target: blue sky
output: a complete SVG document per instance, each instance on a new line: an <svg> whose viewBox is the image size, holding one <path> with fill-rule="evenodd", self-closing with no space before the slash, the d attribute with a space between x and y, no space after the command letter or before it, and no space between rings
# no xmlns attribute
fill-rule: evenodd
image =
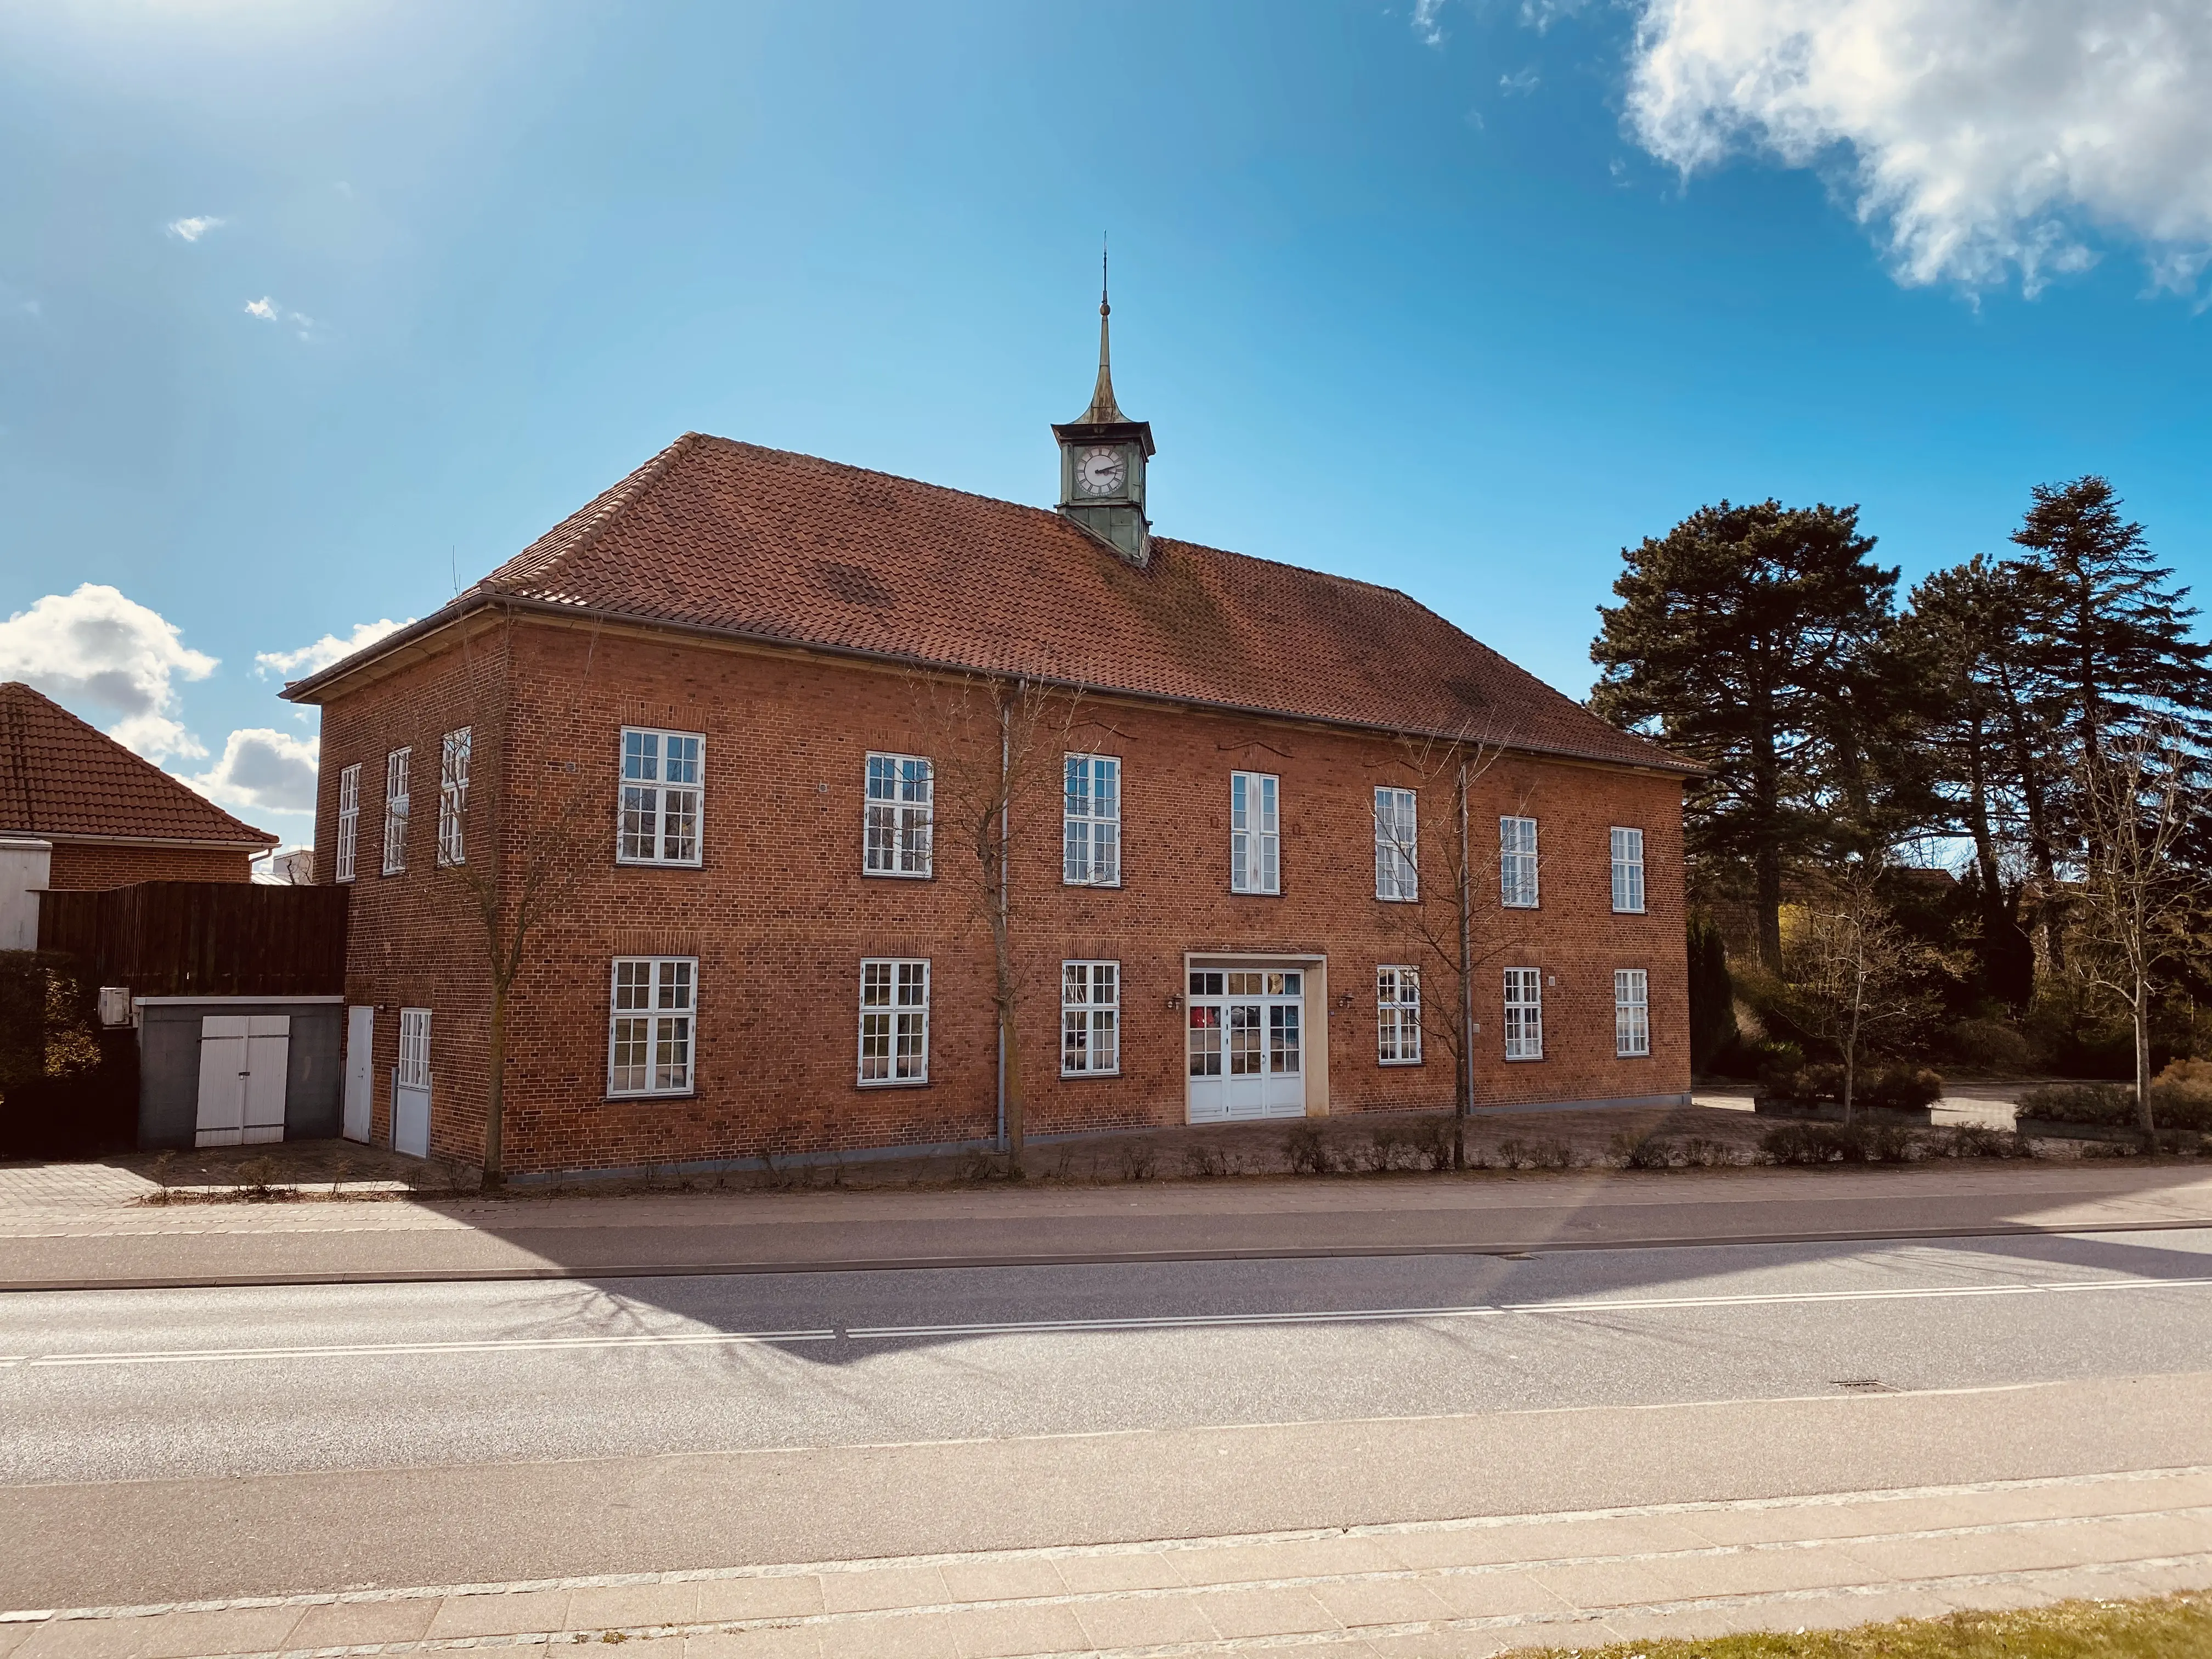
<svg viewBox="0 0 2212 1659"><path fill-rule="evenodd" d="M311 833L298 804L314 736L256 659L427 611L686 428L715 432L1043 505L1057 483L1050 434L1088 395L1099 234L1113 236L1117 391L1158 437L1150 498L1160 532L1399 586L1575 696L1620 547L1721 496L1852 502L1907 577L2002 544L2035 482L2105 471L2186 581L2212 578L2212 22L2191 37L2142 0L1751 0L1503 4L734 5L93 0L0 7L0 672L28 678L289 840ZM2086 22L2148 41L2130 62L2072 61ZM1917 50L1868 72L1862 29L1903 18ZM2063 151L2087 116L2109 135L2094 155Z"/></svg>

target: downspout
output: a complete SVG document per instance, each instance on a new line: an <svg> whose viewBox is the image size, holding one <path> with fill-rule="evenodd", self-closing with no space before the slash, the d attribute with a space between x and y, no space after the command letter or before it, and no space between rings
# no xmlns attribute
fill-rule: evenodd
<svg viewBox="0 0 2212 1659"><path fill-rule="evenodd" d="M1459 763L1457 792L1460 847L1458 880L1461 981L1459 1126L1454 1146L1455 1167L1463 1167L1466 1126L1473 1110L1474 1071L1471 937L1471 879L1467 769L1463 756Z"/></svg>
<svg viewBox="0 0 2212 1659"><path fill-rule="evenodd" d="M1000 910L1000 929L1005 927L1007 896L1009 844L1011 744L1009 705L1001 699L999 710L1001 732L1001 772L1000 801L999 893L994 896ZM1002 1154L1008 1151L1006 1061L1006 1020L1005 1008L1000 1007L997 1023L997 1111L996 1150Z"/></svg>

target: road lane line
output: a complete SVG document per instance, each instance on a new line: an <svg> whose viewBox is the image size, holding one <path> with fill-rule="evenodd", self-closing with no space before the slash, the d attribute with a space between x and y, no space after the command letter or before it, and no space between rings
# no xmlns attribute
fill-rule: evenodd
<svg viewBox="0 0 2212 1659"><path fill-rule="evenodd" d="M833 1329L814 1329L771 1332L694 1333L630 1336L491 1340L441 1342L326 1345L306 1346L42 1354L25 1357L15 1364L33 1367L73 1367L365 1357L552 1351L596 1351L663 1347L757 1346L831 1341L836 1337Z"/></svg>

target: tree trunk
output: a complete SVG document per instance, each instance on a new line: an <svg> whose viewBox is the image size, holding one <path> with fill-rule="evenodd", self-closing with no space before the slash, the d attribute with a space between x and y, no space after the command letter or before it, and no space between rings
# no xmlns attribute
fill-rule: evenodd
<svg viewBox="0 0 2212 1659"><path fill-rule="evenodd" d="M1024 1175L1023 1159L1024 1145L1024 1106L1020 1054L1013 1009L1010 999L1000 1001L1000 1028L1006 1052L1007 1151L1007 1172L1009 1179L1022 1179Z"/></svg>
<svg viewBox="0 0 2212 1659"><path fill-rule="evenodd" d="M489 1191L503 1186L503 1107L504 1063L506 1053L508 986L494 981L489 1027L487 1091L483 1187Z"/></svg>
<svg viewBox="0 0 2212 1659"><path fill-rule="evenodd" d="M2139 1126L2143 1134L2145 1152L2155 1152L2157 1144L2154 1116L2149 1093L2149 1060L2148 1024L2148 975L2139 971L2136 975L2131 1008L2131 1016Z"/></svg>
<svg viewBox="0 0 2212 1659"><path fill-rule="evenodd" d="M1770 972L1779 973L1784 966L1778 912L1782 902L1782 858L1778 840L1779 769L1775 750L1771 714L1764 696L1753 697L1756 727L1753 732L1751 793L1755 840L1753 860L1759 947L1762 963Z"/></svg>

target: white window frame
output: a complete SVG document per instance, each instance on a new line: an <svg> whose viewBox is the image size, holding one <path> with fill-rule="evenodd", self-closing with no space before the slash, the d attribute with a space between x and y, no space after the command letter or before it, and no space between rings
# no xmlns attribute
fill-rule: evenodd
<svg viewBox="0 0 2212 1659"><path fill-rule="evenodd" d="M618 750L616 862L619 865L700 867L703 861L703 821L704 735L696 732L626 726L621 728Z"/></svg>
<svg viewBox="0 0 2212 1659"><path fill-rule="evenodd" d="M933 864L933 764L928 757L872 750L866 756L863 875L923 880L932 877Z"/></svg>
<svg viewBox="0 0 2212 1659"><path fill-rule="evenodd" d="M1114 887L1121 885L1121 762L1117 757L1088 754L1069 754L1065 757L1063 805L1063 884Z"/></svg>
<svg viewBox="0 0 2212 1659"><path fill-rule="evenodd" d="M410 784L411 747L402 747L387 752L386 789L381 856L381 873L389 876L404 872L406 866L405 841L410 811Z"/></svg>
<svg viewBox="0 0 2212 1659"><path fill-rule="evenodd" d="M931 961L925 958L864 958L861 963L859 1018L858 1081L861 1087L896 1087L926 1084L928 1080ZM872 1076L872 1060L878 1062Z"/></svg>
<svg viewBox="0 0 2212 1659"><path fill-rule="evenodd" d="M1280 793L1279 775L1234 770L1231 779L1231 891L1236 893L1279 895L1280 890Z"/></svg>
<svg viewBox="0 0 2212 1659"><path fill-rule="evenodd" d="M436 860L441 867L458 866L465 863L465 825L473 728L465 726L443 734L441 747L437 853Z"/></svg>
<svg viewBox="0 0 2212 1659"><path fill-rule="evenodd" d="M617 957L611 962L606 1091L609 1098L691 1096L696 1091L699 963L695 957ZM626 1043L642 1043L641 1058L624 1064L622 1059Z"/></svg>
<svg viewBox="0 0 2212 1659"><path fill-rule="evenodd" d="M1641 969L1615 969L1616 1057L1648 1057L1650 1054L1648 970Z"/></svg>
<svg viewBox="0 0 2212 1659"><path fill-rule="evenodd" d="M1119 1075L1121 964L1118 960L1068 960L1062 963L1061 1076L1066 1077Z"/></svg>
<svg viewBox="0 0 2212 1659"><path fill-rule="evenodd" d="M397 1086L428 1089L432 1084L429 1065L432 1013L429 1008L404 1007L399 1010L398 1058L393 1079Z"/></svg>
<svg viewBox="0 0 2212 1659"><path fill-rule="evenodd" d="M1504 1059L1510 1061L1540 1060L1544 1058L1542 1018L1542 970L1532 968L1508 968L1504 970Z"/></svg>
<svg viewBox="0 0 2212 1659"><path fill-rule="evenodd" d="M334 878L339 884L355 881L358 830L361 764L357 763L343 769L338 775Z"/></svg>
<svg viewBox="0 0 2212 1659"><path fill-rule="evenodd" d="M1419 899L1417 795L1412 789L1378 786L1374 792L1374 815L1376 899L1392 902L1417 902Z"/></svg>
<svg viewBox="0 0 2212 1659"><path fill-rule="evenodd" d="M1383 964L1377 967L1377 1018L1378 1063L1383 1066L1415 1066L1422 1063L1419 969L1409 965Z"/></svg>
<svg viewBox="0 0 2212 1659"><path fill-rule="evenodd" d="M1499 821L1501 905L1514 908L1537 908L1540 902L1539 878L1538 820L1532 817L1504 816Z"/></svg>
<svg viewBox="0 0 2212 1659"><path fill-rule="evenodd" d="M1644 833L1640 828L1613 826L1610 830L1612 910L1618 914L1642 914L1645 912Z"/></svg>

